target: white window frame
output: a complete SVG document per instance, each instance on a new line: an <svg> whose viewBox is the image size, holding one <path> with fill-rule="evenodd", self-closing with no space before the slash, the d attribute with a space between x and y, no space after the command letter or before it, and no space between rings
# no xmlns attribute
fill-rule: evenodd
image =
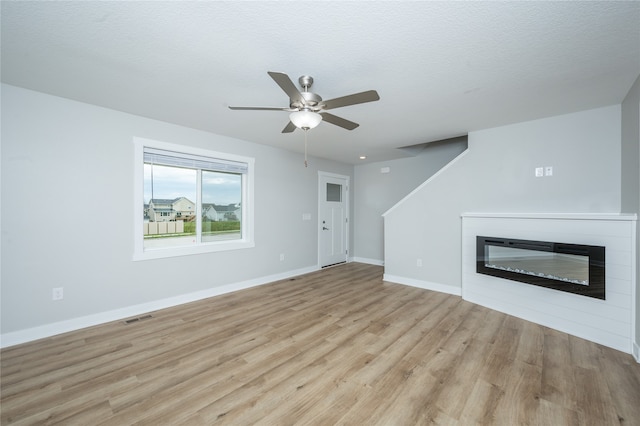
<svg viewBox="0 0 640 426"><path fill-rule="evenodd" d="M136 261L215 252L250 248L255 247L254 236L254 158L212 151L188 146L152 140L144 138L133 137L134 151L134 247L133 260ZM149 148L170 151L180 154L195 155L229 161L247 163L248 169L242 180L242 198L241 203L242 215L241 238L236 240L205 242L183 247L167 247L144 250L143 222L144 218L144 148ZM196 200L196 207L199 215L201 200Z"/></svg>

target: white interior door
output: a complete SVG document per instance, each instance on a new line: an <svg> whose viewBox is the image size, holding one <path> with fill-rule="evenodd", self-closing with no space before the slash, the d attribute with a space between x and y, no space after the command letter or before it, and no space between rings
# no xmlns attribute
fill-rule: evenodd
<svg viewBox="0 0 640 426"><path fill-rule="evenodd" d="M348 187L349 177L319 172L319 263L321 267L346 262L348 253L347 252L348 218L347 216L348 208Z"/></svg>

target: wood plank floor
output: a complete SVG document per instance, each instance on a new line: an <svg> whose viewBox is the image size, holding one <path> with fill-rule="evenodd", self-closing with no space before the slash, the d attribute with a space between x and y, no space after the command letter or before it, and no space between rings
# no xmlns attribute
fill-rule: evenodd
<svg viewBox="0 0 640 426"><path fill-rule="evenodd" d="M640 425L640 366L630 355L463 301L459 297L383 282L381 267L351 263L303 276L151 313L154 317L129 324L119 321L4 349L1 354L1 424L45 424L86 425L202 425L221 424L244 425L423 425Z"/></svg>

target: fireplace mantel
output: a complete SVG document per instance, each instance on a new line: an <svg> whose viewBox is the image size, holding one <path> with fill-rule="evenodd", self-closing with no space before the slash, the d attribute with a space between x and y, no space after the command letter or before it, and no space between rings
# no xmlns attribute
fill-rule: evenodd
<svg viewBox="0 0 640 426"><path fill-rule="evenodd" d="M633 214L575 213L463 213L462 218L462 297L466 300L635 355L634 344L636 317L636 228L637 216ZM607 288L606 301L547 288L534 286L498 277L476 273L476 240L477 236L492 236L524 240L557 241L564 243L605 246L605 269Z"/></svg>
<svg viewBox="0 0 640 426"><path fill-rule="evenodd" d="M465 217L486 218L500 218L523 219L548 219L571 220L596 220L629 221L637 221L637 215L633 214L611 213L484 213L486 212L473 213L469 212L461 215L464 219Z"/></svg>

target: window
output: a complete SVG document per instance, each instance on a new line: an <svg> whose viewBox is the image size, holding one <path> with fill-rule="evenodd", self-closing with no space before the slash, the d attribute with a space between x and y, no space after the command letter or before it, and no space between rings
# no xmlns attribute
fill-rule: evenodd
<svg viewBox="0 0 640 426"><path fill-rule="evenodd" d="M134 138L135 152L136 189L135 193L134 260L150 259L253 247L253 158L243 157L138 138Z"/></svg>
<svg viewBox="0 0 640 426"><path fill-rule="evenodd" d="M341 185L332 183L327 183L326 186L326 201L329 202L341 202L341 199L342 189Z"/></svg>

